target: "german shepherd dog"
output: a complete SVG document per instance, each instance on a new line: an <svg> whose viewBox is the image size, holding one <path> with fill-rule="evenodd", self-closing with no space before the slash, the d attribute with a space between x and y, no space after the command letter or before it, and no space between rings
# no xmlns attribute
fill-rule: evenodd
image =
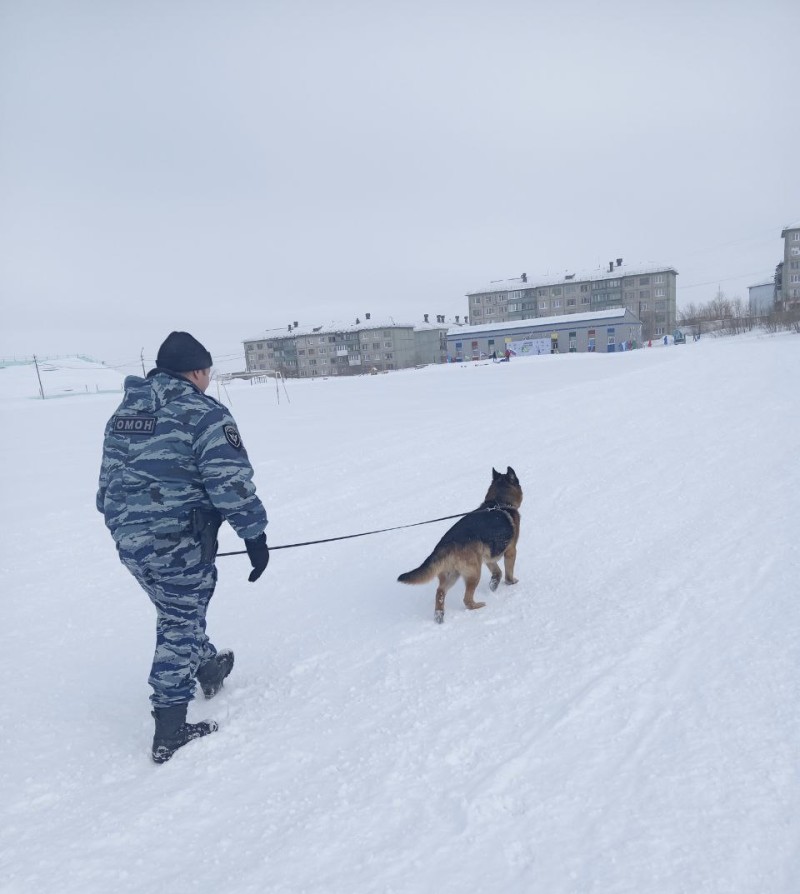
<svg viewBox="0 0 800 894"><path fill-rule="evenodd" d="M426 583L438 575L439 584L436 592L434 621L443 624L445 596L460 576L464 578L465 586L464 602L467 609L478 609L485 606L485 602L475 602L473 597L479 582L484 562L491 572L490 589L495 591L501 579L501 571L497 561L502 556L504 560L505 584L517 584L514 572L517 543L520 531L520 507L523 495L519 481L513 469L509 466L505 475L492 468L492 482L481 505L458 521L445 533L432 552L418 568L400 575L397 581L412 584Z"/></svg>

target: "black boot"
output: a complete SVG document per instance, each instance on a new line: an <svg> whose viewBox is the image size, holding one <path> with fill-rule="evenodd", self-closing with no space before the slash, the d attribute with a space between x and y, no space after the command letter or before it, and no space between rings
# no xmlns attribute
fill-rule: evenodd
<svg viewBox="0 0 800 894"><path fill-rule="evenodd" d="M190 741L207 735L217 730L219 725L214 721L204 721L194 724L186 723L187 704L165 708L154 708L152 715L155 720L155 733L152 749L152 760L158 764L162 764L171 758L175 751Z"/></svg>
<svg viewBox="0 0 800 894"><path fill-rule="evenodd" d="M228 649L217 652L216 656L199 668L196 677L206 698L209 699L215 696L222 687L225 679L230 673L234 664L234 653Z"/></svg>

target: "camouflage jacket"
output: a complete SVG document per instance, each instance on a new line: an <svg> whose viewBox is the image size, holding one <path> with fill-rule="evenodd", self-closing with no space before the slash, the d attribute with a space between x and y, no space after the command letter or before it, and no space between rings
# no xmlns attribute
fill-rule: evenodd
<svg viewBox="0 0 800 894"><path fill-rule="evenodd" d="M267 526L266 512L256 493L252 468L233 419L226 408L184 378L159 369L153 369L146 379L134 376L125 378L125 398L106 426L96 504L112 534L124 527L137 526L156 534L188 530L190 512L193 508L216 509L242 539L257 537Z"/></svg>

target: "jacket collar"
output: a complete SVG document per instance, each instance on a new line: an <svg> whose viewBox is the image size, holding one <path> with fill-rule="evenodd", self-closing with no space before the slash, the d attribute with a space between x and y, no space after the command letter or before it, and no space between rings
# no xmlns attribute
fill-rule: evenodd
<svg viewBox="0 0 800 894"><path fill-rule="evenodd" d="M179 373L164 368L154 367L147 375L148 380L158 374L162 374L185 384L198 393L203 394L203 392L192 382L184 376Z"/></svg>

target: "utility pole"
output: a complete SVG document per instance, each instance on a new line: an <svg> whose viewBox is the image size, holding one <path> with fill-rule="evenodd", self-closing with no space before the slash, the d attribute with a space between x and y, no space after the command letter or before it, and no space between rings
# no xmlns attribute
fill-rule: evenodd
<svg viewBox="0 0 800 894"><path fill-rule="evenodd" d="M33 355L33 358L36 370L39 386L40 394L42 399L45 399L45 397L37 360L36 355Z"/></svg>
<svg viewBox="0 0 800 894"><path fill-rule="evenodd" d="M142 347L140 354L140 356L142 367L143 377L147 378L146 377L145 367L143 357L143 352L144 348Z"/></svg>

